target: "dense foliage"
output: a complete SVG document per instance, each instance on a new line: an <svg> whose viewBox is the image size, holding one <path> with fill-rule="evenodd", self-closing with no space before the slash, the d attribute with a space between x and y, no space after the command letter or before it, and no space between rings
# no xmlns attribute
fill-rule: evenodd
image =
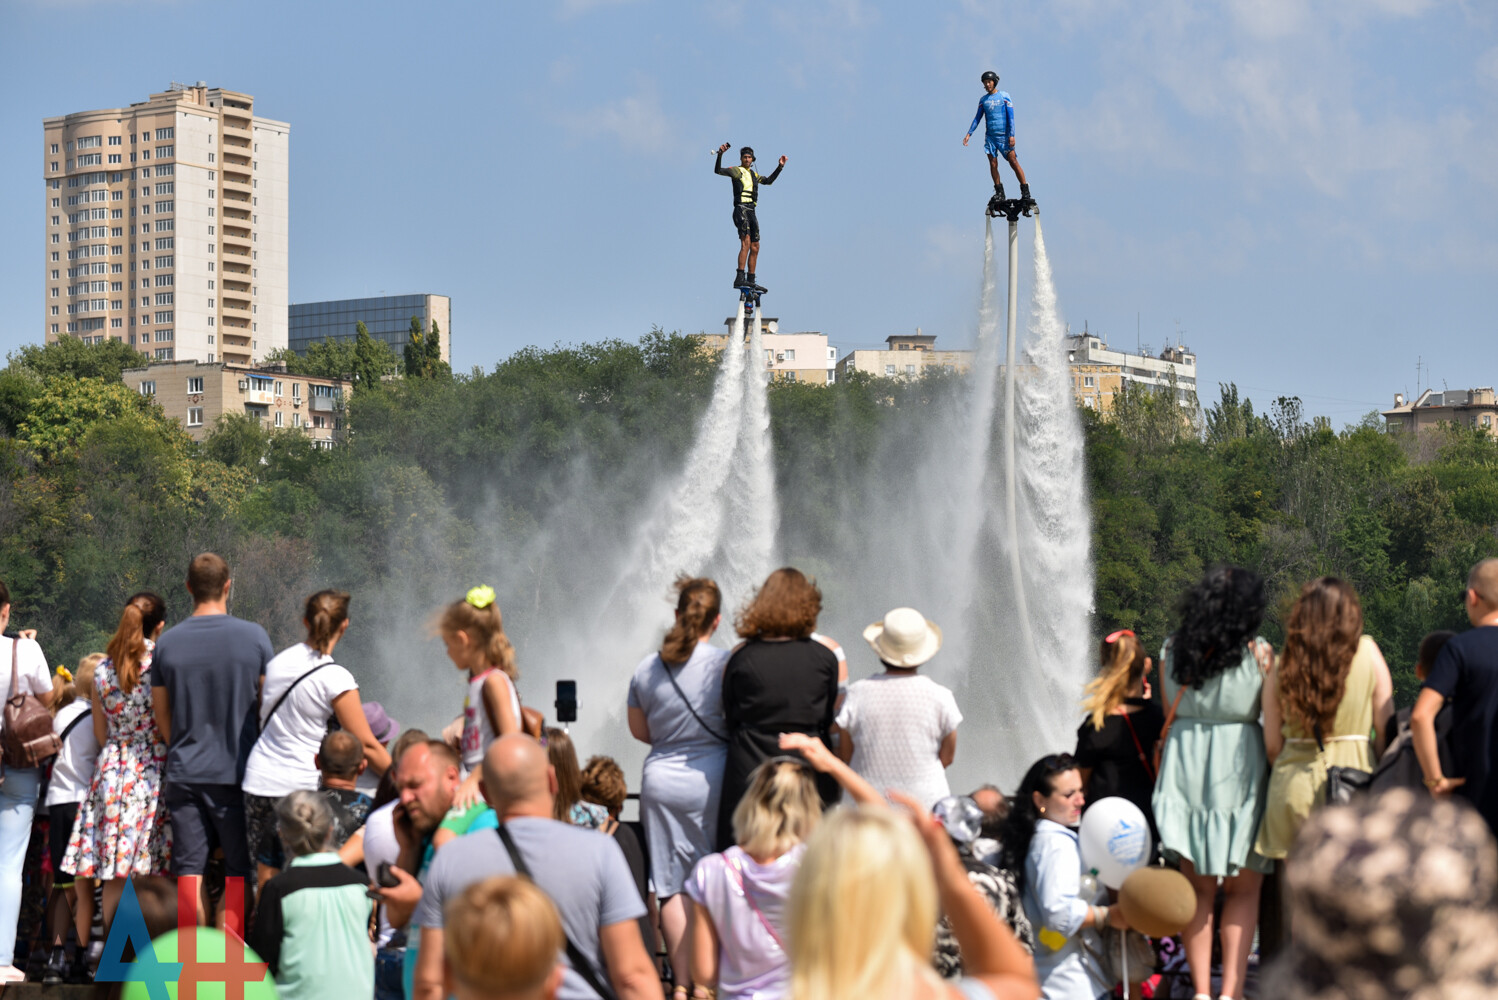
<svg viewBox="0 0 1498 1000"><path fill-rule="evenodd" d="M536 536L556 527L556 511L579 510L575 531L617 531L612 514L644 499L663 470L679 467L711 388L716 363L693 338L656 331L639 341L523 350L486 371L453 376L432 360L435 337L412 352L425 377L391 378L402 360L366 336L302 362L357 376L344 447L318 452L303 435L228 416L198 445L152 403L118 384L118 371L137 362L111 343L88 348L76 341L20 351L0 377L0 574L14 594L16 625L40 629L59 663L102 646L128 593L149 586L169 597L175 615L186 609L181 580L190 555L208 547L225 553L235 570L234 611L266 623L278 645L299 638L300 600L320 586L358 587L382 595L447 593L475 567L494 565L480 538L505 538L503 558L519 566L535 605L568 600L564 582L553 580ZM1458 428L1416 437L1383 433L1374 417L1341 432L1303 417L1297 400L1281 399L1262 416L1229 385L1196 423L1163 398L1130 395L1111 421L1084 411L1097 585L1095 630L1134 627L1152 648L1170 631L1176 597L1210 564L1226 561L1253 566L1269 580L1275 602L1264 631L1276 644L1287 604L1303 580L1325 572L1349 577L1361 593L1369 630L1386 652L1405 702L1414 690L1410 666L1418 639L1429 629L1465 627L1461 598L1466 571L1480 557L1498 554L1498 441ZM958 381L949 375L906 384L856 375L836 385L776 384L770 399L787 553L837 551L851 531L838 497L865 487L888 446ZM375 630L354 631L349 644L374 642ZM410 604L430 611L432 597Z"/></svg>

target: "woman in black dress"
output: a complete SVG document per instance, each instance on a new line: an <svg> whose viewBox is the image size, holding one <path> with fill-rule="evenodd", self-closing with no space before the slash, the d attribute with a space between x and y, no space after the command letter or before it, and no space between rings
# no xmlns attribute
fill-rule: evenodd
<svg viewBox="0 0 1498 1000"><path fill-rule="evenodd" d="M1158 847L1159 839L1152 808L1155 779L1153 752L1164 723L1163 713L1151 696L1148 678L1153 661L1145 655L1143 645L1131 630L1120 630L1105 637L1101 645L1101 672L1087 687L1084 705L1089 715L1079 728L1074 758L1081 773L1088 805L1108 796L1123 797L1139 807L1149 824L1153 841Z"/></svg>
<svg viewBox="0 0 1498 1000"><path fill-rule="evenodd" d="M795 568L783 568L771 573L750 605L741 612L736 623L737 634L745 640L730 655L723 678L723 703L728 742L717 834L717 849L726 850L733 842L732 814L749 783L750 774L761 762L779 753L779 734L792 732L813 735L828 744L836 712L839 684L839 662L832 648L813 636L821 606L821 595L815 584ZM825 805L836 801L839 794L836 783L818 774L818 788Z"/></svg>

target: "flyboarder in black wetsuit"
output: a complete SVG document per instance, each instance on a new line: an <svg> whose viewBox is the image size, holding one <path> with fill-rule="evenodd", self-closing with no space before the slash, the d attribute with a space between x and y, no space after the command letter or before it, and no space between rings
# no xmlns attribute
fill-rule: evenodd
<svg viewBox="0 0 1498 1000"><path fill-rule="evenodd" d="M741 241L734 288L750 287L762 292L767 290L756 285L755 273L760 237L756 208L760 186L772 184L779 175L787 161L787 157L781 156L777 167L769 176L762 176L753 169L755 158L752 148L745 146L740 151L740 166L723 168L722 155L731 147L726 141L717 151L715 173L729 177L733 185L733 220Z"/></svg>

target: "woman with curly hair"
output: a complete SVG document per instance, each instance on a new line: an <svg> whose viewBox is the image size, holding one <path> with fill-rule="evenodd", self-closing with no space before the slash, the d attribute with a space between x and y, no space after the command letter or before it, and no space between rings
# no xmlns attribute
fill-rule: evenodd
<svg viewBox="0 0 1498 1000"><path fill-rule="evenodd" d="M728 746L714 839L719 852L733 846L732 817L753 770L778 752L780 733L803 733L816 736L829 745L839 694L839 662L832 648L814 633L821 608L821 593L813 582L797 569L786 567L772 572L749 605L740 612L735 627L742 640L727 660L722 683L723 712ZM825 805L836 801L840 793L834 780L819 774L818 788Z"/></svg>
<svg viewBox="0 0 1498 1000"><path fill-rule="evenodd" d="M1222 981L1219 998L1241 998L1259 910L1262 877L1273 865L1252 849L1263 809L1267 761L1259 720L1264 677L1272 665L1273 649L1255 634L1267 606L1263 581L1255 572L1237 567L1214 568L1183 597L1178 630L1165 642L1161 654L1161 695L1168 706L1166 739L1152 802L1164 855L1178 862L1196 891L1196 911L1182 938L1197 998L1211 997L1214 902L1220 877L1225 895L1221 919Z"/></svg>
<svg viewBox="0 0 1498 1000"><path fill-rule="evenodd" d="M1393 689L1390 671L1376 643L1363 632L1363 617L1358 597L1352 585L1334 577L1322 577L1306 583L1291 613L1280 663L1267 676L1263 698L1266 752L1273 764L1263 818L1254 848L1262 855L1277 860L1286 858L1302 823L1324 798L1328 766L1342 766L1371 772L1382 751L1387 722L1393 711Z"/></svg>

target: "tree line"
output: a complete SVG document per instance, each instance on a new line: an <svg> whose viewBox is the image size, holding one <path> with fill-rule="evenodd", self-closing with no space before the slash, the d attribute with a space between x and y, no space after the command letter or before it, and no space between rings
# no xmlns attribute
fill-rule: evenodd
<svg viewBox="0 0 1498 1000"><path fill-rule="evenodd" d="M639 340L524 349L486 370L455 374L440 361L435 330L400 356L367 334L280 360L297 373L354 376L344 445L320 452L304 435L228 414L197 444L151 400L124 387L119 372L147 361L119 341L87 346L74 338L16 351L0 375L0 571L15 598L15 622L40 629L58 663L102 647L129 592L153 588L184 612L183 571L195 551L220 550L235 568L234 612L264 622L279 645L299 639L300 600L322 586L343 586L386 605L425 593L412 607L436 606L458 581L495 564L488 540L503 539L503 557L529 583L516 613L569 598L537 542L561 510L579 510L578 532L612 530L611 520L647 501L662 470L680 467L712 388L717 360L696 337L656 330ZM1210 565L1228 561L1257 569L1276 596L1264 632L1278 646L1290 601L1304 580L1323 573L1347 577L1361 593L1368 628L1393 667L1401 703L1413 698L1413 652L1425 631L1466 627L1461 598L1468 567L1498 552L1498 442L1475 430L1453 427L1417 434L1386 434L1375 414L1339 431L1304 415L1298 399L1278 398L1262 413L1228 384L1197 421L1183 420L1173 398L1131 388L1108 420L1083 409L1096 581L1095 633L1131 627L1153 648L1171 631L1178 595ZM826 555L847 541L838 497L863 488L888 455L882 443L918 424L944 394L962 390L962 377L938 374L909 382L857 374L829 386L774 382L769 396L786 554ZM376 629L354 630L348 641L353 657L379 637Z"/></svg>

